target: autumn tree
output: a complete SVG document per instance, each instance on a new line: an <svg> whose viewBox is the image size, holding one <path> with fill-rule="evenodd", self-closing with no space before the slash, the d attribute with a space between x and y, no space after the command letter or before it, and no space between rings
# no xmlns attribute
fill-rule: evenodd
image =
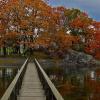
<svg viewBox="0 0 100 100"><path fill-rule="evenodd" d="M78 36L74 36L66 34L64 31L61 30L59 31L55 34L52 36L52 40L50 49L51 51L53 47L54 52L57 53L59 54L57 55L62 55L62 57L64 53L65 54L66 53L68 49L72 48L73 45L78 43L78 42L80 38Z"/></svg>
<svg viewBox="0 0 100 100"><path fill-rule="evenodd" d="M89 34L90 33L88 37L87 36L88 42L87 40L85 51L90 54L91 54L98 59L100 59L100 23L98 22L93 22L92 26L89 30Z"/></svg>
<svg viewBox="0 0 100 100"><path fill-rule="evenodd" d="M3 21L3 26L0 26L0 30L1 32L1 28L4 27L3 30L4 32L5 30L5 34L9 34L4 36L7 38L9 38L11 35L12 37L10 41L13 41L14 35L12 35L12 33L16 33L18 37L19 35L19 38L16 42L16 44L19 39L19 44L20 43L23 43L20 41L22 41L27 44L26 41L27 39L27 42L32 42L32 41L34 37L34 31L36 27L38 30L38 35L41 30L44 31L48 31L49 27L50 20L52 16L51 11L51 7L49 6L44 2L40 0L33 0L35 1L31 0L16 0L18 1L14 0L9 0L9 1L4 3L3 5L2 3L2 11L0 12L0 16ZM5 41L8 41L6 38Z"/></svg>
<svg viewBox="0 0 100 100"><path fill-rule="evenodd" d="M59 7L52 7L45 2L47 1L39 0L11 0L5 1L7 0L4 0L0 1L0 46L9 47L8 42L9 40L11 44L12 42L12 46L16 44L25 49L24 51L29 48L31 47L32 48L36 45L41 45L47 48L47 47L55 50L52 51L56 51L57 50L64 53L64 52L68 50L66 49L73 48L73 44L82 44L82 46L86 46L86 50L88 51L92 51L92 48L93 47L95 46L98 50L94 50L93 48L93 51L98 52L97 54L97 56L99 52L99 45L98 47L99 41L99 25L98 23L94 23L94 21L90 18L88 16L85 12L83 12L78 9L68 9L61 6ZM95 30L91 29L91 25L95 27ZM95 42L91 42L91 38L93 41ZM67 31L69 31L68 35L67 32ZM89 47L88 49L88 45L89 43ZM49 34L48 35L48 36L45 35ZM82 50L84 49L83 47Z"/></svg>

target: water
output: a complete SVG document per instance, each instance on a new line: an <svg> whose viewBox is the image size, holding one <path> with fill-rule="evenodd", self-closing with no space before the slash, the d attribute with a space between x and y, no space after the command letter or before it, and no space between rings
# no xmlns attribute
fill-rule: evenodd
<svg viewBox="0 0 100 100"><path fill-rule="evenodd" d="M87 67L85 66L81 68L82 67L77 67L79 68L72 66L74 67L69 67L64 65L61 63L62 61L45 60L40 60L41 65L44 66L45 71L46 71L50 78L57 88L64 98L64 100L100 100L100 66Z"/></svg>
<svg viewBox="0 0 100 100"><path fill-rule="evenodd" d="M17 67L10 68L4 67L0 67L0 98L1 98L9 85L12 81L16 74L18 69Z"/></svg>

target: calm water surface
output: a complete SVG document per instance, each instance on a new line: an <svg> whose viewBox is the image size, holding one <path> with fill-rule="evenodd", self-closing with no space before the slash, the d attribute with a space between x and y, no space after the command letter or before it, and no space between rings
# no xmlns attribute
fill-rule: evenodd
<svg viewBox="0 0 100 100"><path fill-rule="evenodd" d="M17 72L18 68L15 67L11 68L4 67L0 67L0 99L4 93L9 85L11 83Z"/></svg>
<svg viewBox="0 0 100 100"><path fill-rule="evenodd" d="M88 68L84 66L84 68L80 68L68 67L62 64L58 61L58 63L56 60L56 62L52 60L51 61L45 60L43 60L39 62L42 64L40 65L44 66L45 69L47 73L58 89L63 96L64 98L64 100L100 100L100 66L92 68L90 67ZM17 72L18 68L14 67L12 68L0 68L0 98L1 98L7 88L15 76Z"/></svg>
<svg viewBox="0 0 100 100"><path fill-rule="evenodd" d="M44 68L49 76L56 86L62 95L63 95L64 99L65 100L100 100L100 66L95 67L95 66L91 68L92 67L88 67L84 66L83 68L72 67L68 67L62 64L58 61L58 63L56 60L56 62L52 60L51 61L45 60L40 60L41 65L45 67Z"/></svg>

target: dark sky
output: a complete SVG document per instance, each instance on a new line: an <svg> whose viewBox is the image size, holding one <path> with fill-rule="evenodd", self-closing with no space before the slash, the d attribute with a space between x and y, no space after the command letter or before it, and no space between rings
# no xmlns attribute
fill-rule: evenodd
<svg viewBox="0 0 100 100"><path fill-rule="evenodd" d="M89 16L98 21L100 21L100 0L49 0L49 4L53 6L65 6L67 8L78 8L82 10L83 11L87 12L89 15Z"/></svg>

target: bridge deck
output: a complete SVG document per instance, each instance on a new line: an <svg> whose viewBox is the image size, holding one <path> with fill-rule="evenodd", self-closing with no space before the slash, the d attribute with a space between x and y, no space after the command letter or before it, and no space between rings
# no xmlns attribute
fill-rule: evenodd
<svg viewBox="0 0 100 100"><path fill-rule="evenodd" d="M17 98L19 99L17 100L46 100L46 95L45 97L44 91L42 87L42 85L40 81L36 67L34 63L28 63L25 75L23 80L21 89L19 94Z"/></svg>

